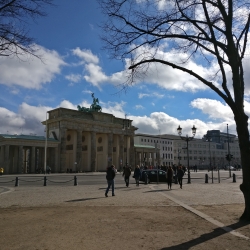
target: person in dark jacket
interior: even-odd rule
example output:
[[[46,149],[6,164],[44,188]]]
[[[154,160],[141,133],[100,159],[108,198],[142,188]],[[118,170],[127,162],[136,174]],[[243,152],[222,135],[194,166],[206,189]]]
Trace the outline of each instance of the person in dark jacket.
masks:
[[[166,174],[166,177],[168,185],[168,189],[171,189],[172,185],[173,175],[173,170],[171,166],[168,166]]]
[[[125,167],[124,168],[123,175],[127,188],[129,185],[129,180],[132,170],[128,165],[127,163]]]
[[[184,175],[184,171],[182,170],[182,166],[179,166],[177,170],[177,174],[178,182],[180,185],[181,190],[182,188],[182,180]]]
[[[141,171],[139,165],[137,165],[134,172],[134,177],[136,182],[136,186],[139,186],[139,181],[141,177]]]
[[[114,189],[114,179],[116,175],[115,167],[116,166],[112,165],[111,166],[107,168],[106,175],[106,177],[108,185],[107,190],[106,188],[105,196],[108,197],[108,193],[111,186],[112,186],[112,196],[115,196]]]

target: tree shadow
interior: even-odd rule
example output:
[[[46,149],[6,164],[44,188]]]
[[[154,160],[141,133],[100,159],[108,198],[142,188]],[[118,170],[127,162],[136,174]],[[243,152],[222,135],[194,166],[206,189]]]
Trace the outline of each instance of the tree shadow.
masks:
[[[161,250],[186,250],[205,242],[221,236],[230,232],[230,231],[228,232],[219,227],[219,228],[214,229],[212,232],[203,234],[198,237],[187,242],[183,243],[173,246],[161,248]],[[234,230],[238,229],[242,227],[250,224],[250,222],[239,221],[239,222],[226,226],[232,229],[231,231]]]

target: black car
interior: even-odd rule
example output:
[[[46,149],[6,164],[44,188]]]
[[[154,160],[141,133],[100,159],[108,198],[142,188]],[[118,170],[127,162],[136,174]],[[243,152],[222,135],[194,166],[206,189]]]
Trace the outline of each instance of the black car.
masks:
[[[154,169],[149,169],[147,170],[142,170],[142,172],[141,176],[140,181],[145,182],[145,176],[147,173],[147,177],[148,183],[153,182],[157,182],[157,170],[158,172],[158,181],[161,182],[165,182],[167,181],[166,176],[166,171]]]

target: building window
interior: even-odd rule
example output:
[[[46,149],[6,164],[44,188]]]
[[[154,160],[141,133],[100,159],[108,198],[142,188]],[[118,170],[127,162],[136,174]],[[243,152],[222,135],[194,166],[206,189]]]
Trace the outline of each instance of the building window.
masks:
[[[143,139],[141,139],[141,142],[143,142]]]
[[[87,151],[88,149],[87,145],[83,145],[85,146],[82,146],[82,151]]]
[[[102,137],[99,137],[98,139],[98,143],[101,143],[102,141]]]
[[[103,147],[102,146],[98,146],[100,147],[97,147],[97,152],[102,152],[103,151]]]
[[[85,136],[82,136],[82,142],[86,141],[85,140]]]
[[[113,147],[113,152],[116,152],[116,147]]]
[[[67,135],[67,141],[70,141],[71,140],[71,136],[69,135]]]

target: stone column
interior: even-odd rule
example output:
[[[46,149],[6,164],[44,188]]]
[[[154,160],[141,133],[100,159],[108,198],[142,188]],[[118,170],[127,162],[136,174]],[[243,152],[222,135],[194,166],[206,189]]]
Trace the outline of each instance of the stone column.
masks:
[[[82,172],[81,166],[81,164],[82,158],[81,160],[82,154],[82,132],[81,130],[77,130],[77,138],[76,153],[76,158],[77,166],[76,164],[77,171],[78,173],[81,169]]]
[[[10,147],[9,145],[5,145],[4,160],[4,166],[3,164],[4,169],[4,173],[8,174],[10,173],[10,169],[8,168],[10,168],[9,164],[10,166],[9,162],[10,164],[9,153]]]
[[[124,164],[125,166],[124,151],[124,135],[120,135],[119,138],[119,155],[120,171],[124,170],[123,169]]]
[[[33,146],[31,149],[31,160],[30,169],[30,173],[35,173],[36,167],[35,165],[36,161],[36,147]]]
[[[134,168],[135,170],[135,163],[136,165],[135,160],[135,156],[134,141],[134,137],[132,136],[128,137],[130,138],[130,142],[129,157],[129,162],[133,170]]]
[[[59,171],[59,147],[55,147],[57,148],[54,148],[55,155],[54,162],[54,169],[52,169],[53,172],[58,173]]]
[[[18,162],[18,172],[19,174],[23,172],[23,162],[24,164],[23,159],[23,146],[19,146]]]
[[[61,172],[66,172],[66,167],[67,169],[66,164],[66,135],[67,129],[65,128],[61,128],[60,133],[60,139],[61,143],[60,144],[60,158],[59,167],[60,165],[59,170]]]
[[[91,135],[91,170],[92,172],[96,171],[96,158],[97,154],[96,149],[96,132],[93,132],[92,130]]]
[[[108,153],[107,166],[110,166],[112,164],[113,160],[113,133],[109,133],[108,136],[108,143],[107,141],[108,145]]]

